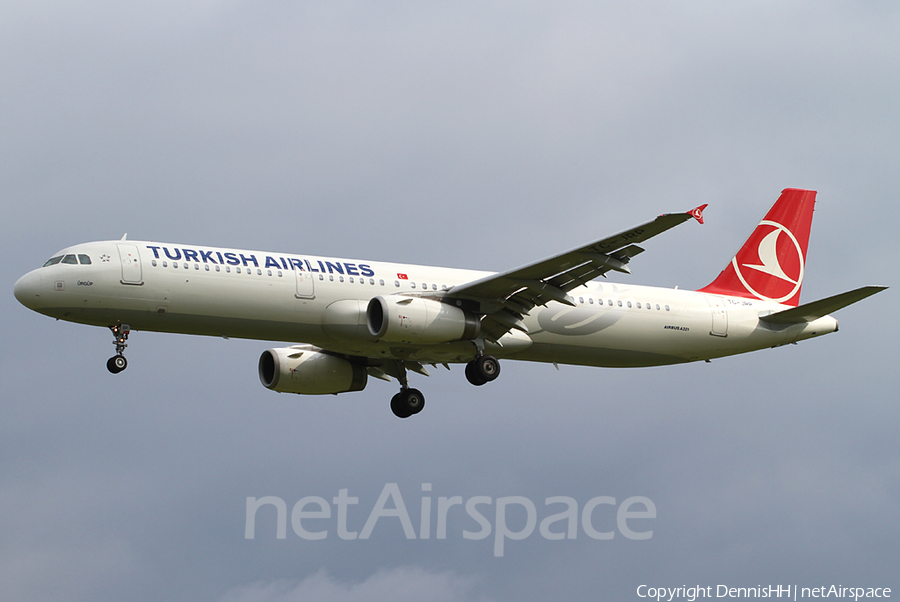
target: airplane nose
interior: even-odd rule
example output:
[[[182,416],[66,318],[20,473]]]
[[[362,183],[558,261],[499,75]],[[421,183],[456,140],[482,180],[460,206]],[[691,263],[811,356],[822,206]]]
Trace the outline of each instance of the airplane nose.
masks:
[[[30,309],[34,309],[40,305],[42,278],[40,274],[35,271],[32,271],[22,276],[14,285],[14,294],[19,302]]]

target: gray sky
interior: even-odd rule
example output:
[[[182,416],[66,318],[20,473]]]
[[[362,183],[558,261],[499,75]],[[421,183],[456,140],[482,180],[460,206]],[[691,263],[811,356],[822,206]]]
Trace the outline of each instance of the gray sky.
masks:
[[[867,284],[897,285],[900,114],[900,6],[875,2],[628,3],[322,3],[162,2],[141,4],[4,2],[0,8],[0,189],[3,263],[0,460],[0,594],[8,600],[158,600],[263,601],[636,599],[636,586],[797,584],[899,588],[900,482],[894,289],[840,312],[841,332],[815,341],[697,365],[629,371],[504,362],[502,378],[482,388],[469,386],[460,367],[412,380],[429,398],[425,413],[401,422],[387,408],[395,386],[372,380],[364,392],[324,398],[277,395],[259,385],[255,362],[270,342],[209,339],[140,332],[129,340],[129,370],[113,378],[104,366],[113,349],[106,330],[53,321],[21,307],[11,295],[15,279],[70,243],[122,237],[496,270],[508,269],[670,212],[709,202],[705,226],[689,223],[648,243],[626,282],[697,289],[714,278],[785,186],[819,190],[803,298],[808,301]],[[348,525],[359,532],[386,483],[397,483],[417,531],[421,496],[525,496],[546,516],[545,497],[649,497],[658,509],[649,541],[589,539],[549,541],[536,532],[493,556],[493,538],[474,541],[460,535],[478,526],[463,513],[451,516],[446,540],[406,540],[398,519],[382,518],[368,540],[342,541],[330,520],[325,540],[276,539],[273,514],[260,510],[255,540],[244,539],[246,497],[279,496],[290,506],[305,496],[357,495]],[[614,512],[600,506],[595,519],[613,526]],[[509,512],[512,529],[524,525],[524,513]]]

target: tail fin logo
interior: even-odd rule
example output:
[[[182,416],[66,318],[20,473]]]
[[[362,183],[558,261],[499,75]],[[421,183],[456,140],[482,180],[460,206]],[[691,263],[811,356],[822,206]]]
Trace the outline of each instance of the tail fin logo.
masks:
[[[762,220],[754,234],[761,237],[756,248],[757,258],[750,256],[752,246],[745,246],[744,251],[733,258],[732,265],[741,283],[752,295],[763,300],[782,303],[793,297],[801,288],[804,272],[804,255],[802,247],[793,233],[780,223],[768,220]],[[772,296],[761,294],[758,290],[764,290]]]

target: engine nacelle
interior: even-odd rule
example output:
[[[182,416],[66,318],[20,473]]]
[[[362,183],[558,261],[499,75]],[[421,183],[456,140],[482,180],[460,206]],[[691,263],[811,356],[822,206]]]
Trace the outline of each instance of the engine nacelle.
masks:
[[[265,387],[275,391],[310,395],[331,394],[361,390],[365,388],[368,374],[365,366],[357,365],[343,358],[327,354],[314,349],[301,347],[267,349],[261,356],[258,367],[260,380]]]
[[[367,328],[372,336],[390,342],[420,344],[431,344],[476,338],[480,332],[480,320],[458,308],[435,300],[416,297],[392,296],[379,296],[370,300],[366,313]]]

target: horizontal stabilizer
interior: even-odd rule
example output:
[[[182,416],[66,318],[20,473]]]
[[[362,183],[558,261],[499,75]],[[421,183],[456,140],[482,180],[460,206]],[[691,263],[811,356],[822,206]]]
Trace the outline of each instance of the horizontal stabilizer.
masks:
[[[867,286],[789,309],[760,317],[760,320],[775,324],[792,324],[810,322],[834,312],[842,308],[859,301],[886,289],[886,286]]]

